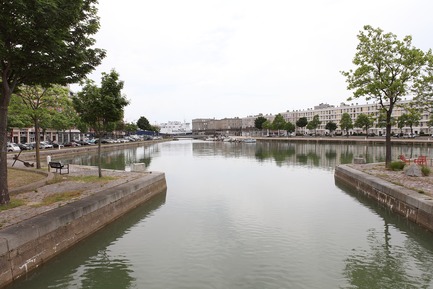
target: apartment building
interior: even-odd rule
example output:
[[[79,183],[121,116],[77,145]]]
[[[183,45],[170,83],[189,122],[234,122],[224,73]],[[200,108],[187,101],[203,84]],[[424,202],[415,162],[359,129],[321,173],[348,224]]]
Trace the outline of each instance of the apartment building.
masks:
[[[316,133],[322,135],[329,133],[325,128],[326,124],[330,122],[336,123],[338,127],[335,133],[342,133],[339,125],[341,118],[344,113],[348,113],[354,123],[360,114],[372,115],[376,118],[379,114],[380,108],[377,103],[368,103],[362,104],[354,103],[350,104],[342,103],[338,106],[331,105],[326,103],[322,103],[312,108],[301,110],[293,110],[280,113],[286,121],[289,121],[294,124],[302,117],[306,117],[308,121],[311,121],[315,115],[319,115],[321,125],[317,128]],[[240,118],[226,119],[222,120],[210,119],[192,119],[192,128],[193,134],[217,134],[223,132],[231,132],[234,126],[233,123],[236,123],[237,132],[240,119],[240,128],[243,135],[253,135],[255,128],[254,122],[256,118],[262,116],[272,122],[276,115],[268,115],[258,114]],[[428,126],[429,112],[423,111],[419,125],[413,128],[413,132],[417,134],[430,134],[431,132]],[[410,100],[404,100],[394,107],[392,116],[396,119],[408,111],[403,107],[410,104]],[[377,120],[369,130],[368,133],[373,133],[377,135],[381,135],[385,134],[385,128],[377,127]],[[392,133],[409,133],[411,128],[407,127],[400,129],[396,125],[392,127]],[[306,134],[311,133],[305,128],[297,128],[297,133]],[[362,128],[354,128],[348,132],[351,134],[363,132]]]

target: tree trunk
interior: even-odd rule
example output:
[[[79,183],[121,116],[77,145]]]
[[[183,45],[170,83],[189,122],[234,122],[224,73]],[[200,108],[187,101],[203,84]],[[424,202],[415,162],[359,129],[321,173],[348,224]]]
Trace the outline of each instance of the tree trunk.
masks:
[[[9,87],[4,75],[3,74],[2,80],[2,84],[0,98],[0,205],[6,204],[10,202],[10,198],[8,189],[7,176],[7,123],[8,107],[12,92]]]
[[[100,179],[102,177],[101,160],[101,139],[99,136],[98,147],[98,175]]]
[[[391,117],[389,114],[389,118],[387,114],[386,136],[385,137],[385,164],[386,168],[388,168],[390,167],[391,159],[391,126],[390,121]]]
[[[35,149],[36,157],[36,167],[37,169],[41,169],[40,154],[40,132],[39,121],[37,120],[34,121],[35,129],[35,141],[36,145]]]

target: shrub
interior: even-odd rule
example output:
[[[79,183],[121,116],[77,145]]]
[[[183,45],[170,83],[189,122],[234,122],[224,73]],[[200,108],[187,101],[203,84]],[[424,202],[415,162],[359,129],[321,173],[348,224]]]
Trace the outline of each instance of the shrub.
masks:
[[[425,176],[429,176],[429,175],[431,171],[431,170],[430,168],[426,166],[422,166],[421,169],[422,174]]]
[[[390,163],[390,169],[393,171],[398,171],[403,170],[404,166],[405,166],[405,162],[401,161],[394,161]]]

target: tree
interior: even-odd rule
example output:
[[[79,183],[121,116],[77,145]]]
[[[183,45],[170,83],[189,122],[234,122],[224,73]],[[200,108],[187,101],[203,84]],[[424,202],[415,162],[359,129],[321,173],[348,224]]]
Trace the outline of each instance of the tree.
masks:
[[[34,86],[29,86],[25,85],[20,87],[16,94],[17,96],[12,99],[11,114],[20,115],[23,117],[22,118],[26,117],[30,119],[35,130],[36,154],[36,165],[37,169],[41,169],[40,156],[40,129],[42,128],[46,129],[52,127],[53,123],[62,123],[62,116],[63,112],[66,108],[67,103],[70,101],[68,97],[68,90],[64,87],[58,85],[45,88],[36,85]]]
[[[289,121],[287,121],[285,126],[285,130],[286,130],[288,134],[290,134],[294,132],[296,128],[294,124]]]
[[[373,117],[365,114],[364,113],[360,113],[362,114],[359,114],[355,121],[354,126],[360,128],[364,130],[368,139],[368,129],[373,125],[374,121]]]
[[[401,133],[403,133],[403,128],[406,126],[407,118],[408,115],[406,114],[402,114],[399,118],[398,116],[397,123],[397,127],[399,128]]]
[[[136,124],[132,122],[128,123],[126,123],[124,127],[124,131],[129,135],[129,134],[134,133],[136,132],[138,128]]]
[[[413,134],[413,126],[417,126],[422,117],[420,111],[414,108],[407,107],[406,109],[407,111],[405,119],[405,124],[410,127],[411,134]]]
[[[267,120],[263,123],[262,127],[264,127],[262,128],[268,130],[267,134],[269,135],[269,130],[272,129],[272,123],[268,120]]]
[[[341,118],[340,121],[340,126],[343,131],[346,131],[346,135],[348,138],[349,134],[349,129],[352,129],[353,127],[353,123],[351,117],[348,113],[343,113]]]
[[[319,126],[321,123],[320,118],[319,120],[319,115],[315,115],[311,121],[307,124],[306,128],[310,130],[314,130],[316,135],[316,131]]]
[[[267,119],[265,117],[261,116],[260,116],[256,118],[254,122],[255,128],[260,129],[258,130],[262,130],[263,128],[263,123],[266,122]]]
[[[97,66],[105,55],[104,51],[94,47],[95,41],[92,37],[99,29],[99,21],[96,8],[97,0],[53,0],[49,1],[35,0],[33,1],[2,1],[0,8],[0,73],[1,77],[0,104],[0,204],[4,204],[10,201],[7,183],[7,155],[6,151],[7,135],[7,121],[8,109],[14,89],[21,85],[31,85],[38,84],[42,85],[76,83]]]
[[[306,117],[303,117],[299,118],[296,122],[296,127],[302,128],[306,126],[308,123],[308,121]]]
[[[147,118],[143,116],[142,116],[138,119],[137,123],[137,127],[143,130],[147,130],[151,131],[152,129],[152,127],[149,122]]]
[[[101,164],[101,137],[117,122],[123,118],[124,107],[128,105],[128,101],[121,93],[124,84],[122,80],[120,82],[118,73],[113,69],[109,74],[105,73],[102,73],[101,87],[99,87],[91,80],[87,80],[83,90],[73,97],[73,104],[82,121],[86,123],[94,130],[96,135],[99,139],[98,146],[98,167],[99,177],[102,177]]]
[[[428,68],[433,66],[433,57],[430,50],[426,53],[412,46],[412,36],[407,36],[402,40],[398,40],[396,35],[389,33],[385,33],[379,28],[374,29],[373,27],[367,25],[358,35],[359,42],[355,56],[352,63],[357,67],[355,71],[351,70],[341,73],[346,77],[347,87],[349,90],[353,90],[353,98],[365,97],[366,100],[374,99],[386,114],[386,150],[385,161],[386,167],[390,167],[391,159],[391,116],[394,108],[400,101],[423,83],[427,82],[430,79],[423,76],[430,75]]]
[[[272,129],[277,130],[278,132],[278,136],[280,130],[285,130],[286,124],[286,122],[282,115],[280,113],[276,115],[272,123]]]
[[[337,128],[337,124],[331,121],[330,121],[325,125],[325,129],[329,130],[330,134],[333,135],[333,133]]]

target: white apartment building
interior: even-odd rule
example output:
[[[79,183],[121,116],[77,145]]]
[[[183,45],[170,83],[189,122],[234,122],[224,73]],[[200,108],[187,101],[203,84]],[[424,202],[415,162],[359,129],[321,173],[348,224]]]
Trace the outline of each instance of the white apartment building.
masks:
[[[169,121],[166,123],[162,123],[159,125],[161,134],[173,135],[186,134],[191,134],[192,132],[190,125],[190,123],[177,121]]]
[[[327,133],[325,127],[327,123],[331,121],[337,124],[337,133],[341,132],[339,125],[341,118],[344,113],[348,113],[354,123],[357,118],[360,114],[372,115],[376,117],[378,116],[380,107],[375,103],[368,103],[359,105],[358,103],[352,104],[348,104],[342,103],[338,106],[336,106],[322,103],[312,108],[305,110],[296,110],[289,112],[281,113],[286,121],[291,121],[294,125],[298,119],[302,117],[306,117],[308,121],[311,121],[315,115],[319,115],[319,118],[322,123],[315,132],[323,135]],[[427,124],[429,117],[429,113],[424,111],[422,114],[419,125],[413,128],[414,133],[422,133],[429,134],[430,132]],[[408,105],[411,101],[405,100],[394,107],[392,116],[396,119],[406,112],[402,105]],[[383,135],[385,132],[385,128],[377,127],[377,120],[369,130],[368,133],[373,133],[377,135]],[[401,131],[396,125],[392,127],[392,133],[410,133],[410,127],[404,127]],[[354,128],[348,133],[360,133],[364,131],[360,128]],[[308,133],[308,130],[304,129],[304,133]]]
[[[341,118],[344,113],[348,113],[354,123],[357,118],[361,113],[378,117],[380,108],[376,103],[368,103],[360,104],[356,103],[348,104],[342,103],[338,106],[322,103],[312,108],[301,110],[293,110],[280,113],[286,121],[289,121],[294,124],[302,117],[306,117],[308,121],[311,121],[315,115],[319,115],[321,125],[317,128],[316,133],[322,135],[329,133],[325,128],[326,124],[331,121],[337,124],[337,128],[336,133],[342,133],[339,125]],[[224,130],[220,123],[217,127],[217,123],[221,121],[213,119],[192,119],[193,133],[205,133],[212,130],[215,131],[216,127],[220,130]],[[253,135],[255,128],[254,120],[261,116],[272,122],[276,115],[268,114],[267,115],[259,114],[240,118],[242,123],[242,135]],[[413,132],[417,134],[423,133],[428,134],[432,133],[427,124],[430,113],[423,111],[419,125],[413,128]],[[411,102],[408,100],[404,100],[394,107],[392,116],[396,119],[407,111],[401,105],[407,105]],[[386,128],[377,127],[377,120],[368,131],[368,133],[373,133],[377,135],[384,135]],[[401,131],[396,125],[392,127],[392,133],[410,133],[410,127],[404,127]],[[297,128],[297,133],[304,134],[312,133],[305,128]],[[366,133],[360,128],[354,128],[348,133]]]

